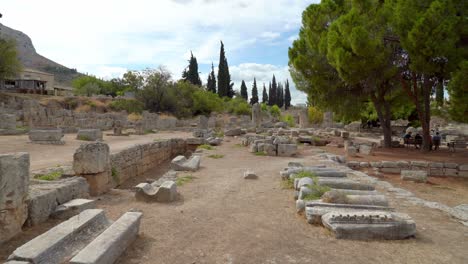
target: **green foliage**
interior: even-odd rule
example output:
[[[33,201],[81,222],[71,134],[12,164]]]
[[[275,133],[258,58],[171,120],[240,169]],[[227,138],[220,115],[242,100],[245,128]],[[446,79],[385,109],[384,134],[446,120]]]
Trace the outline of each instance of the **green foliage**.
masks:
[[[271,115],[274,117],[279,118],[281,114],[281,110],[280,109],[277,105],[272,105],[274,106],[271,106],[269,110]],[[271,98],[271,95],[270,96]]]
[[[224,105],[223,100],[216,95],[215,93],[201,90],[198,90],[193,93],[193,112],[192,110],[193,115],[208,115],[212,112],[219,112],[223,111]]]
[[[133,99],[119,99],[112,101],[109,105],[109,107],[114,111],[121,111],[125,110],[128,113],[136,113],[140,114],[143,112],[144,108],[144,104],[141,102],[137,100]]]
[[[193,55],[193,53],[191,53],[191,59],[190,57],[188,68],[183,71],[182,75],[182,79],[186,81],[192,83],[190,84],[201,86],[202,84],[201,80],[199,76],[197,59]]]
[[[277,104],[277,89],[278,89],[275,75],[273,75],[272,82],[269,87],[269,101],[268,105],[272,106]]]
[[[119,173],[117,169],[114,167],[112,167],[111,170],[111,175],[115,183],[119,183],[120,181]]]
[[[185,184],[186,183],[191,182],[194,178],[195,180],[195,177],[189,174],[190,175],[186,175],[182,177],[178,177],[176,181],[176,185],[179,186],[181,186]]]
[[[269,101],[268,96],[266,89],[265,84],[263,84],[262,100],[262,105],[266,105],[268,102]]]
[[[262,111],[265,112],[269,112],[269,108],[267,104],[266,103],[262,103],[260,106]]]
[[[217,93],[216,84],[216,77],[214,71],[214,65],[212,64],[211,72],[210,73],[208,77],[207,84],[207,91],[211,92],[212,93]]]
[[[49,181],[53,181],[58,179],[63,175],[63,171],[61,170],[57,170],[41,176],[37,177],[37,179],[42,180]]]
[[[14,78],[21,69],[21,65],[18,59],[18,53],[17,55],[16,45],[15,41],[11,40],[1,39],[0,37],[0,80],[4,80],[10,78]]]
[[[284,104],[286,111],[291,105],[291,95],[289,85],[289,80],[287,80],[286,82],[285,89],[284,100]]]
[[[263,151],[259,151],[261,152],[255,152],[254,155],[259,156],[267,156],[267,153]]]
[[[225,53],[224,46],[223,42],[221,40],[220,56],[219,60],[218,73],[218,95],[221,97],[227,97],[232,98],[234,95],[233,85],[231,83],[231,76],[229,72],[229,68],[227,60]]]
[[[203,144],[203,145],[198,146],[198,149],[212,150],[216,149],[212,146],[207,144]]]
[[[285,114],[280,117],[280,121],[287,123],[289,127],[295,127],[296,123],[294,118],[293,116],[289,114]]]
[[[317,107],[311,106],[308,109],[308,114],[309,122],[313,124],[319,124],[323,122],[323,112],[316,108]]]
[[[247,87],[244,80],[242,80],[240,90],[240,96],[246,101],[248,101],[248,96]]]
[[[216,159],[220,159],[224,157],[224,155],[220,154],[214,154],[207,156],[210,158]]]
[[[453,120],[464,123],[468,123],[468,67],[468,60],[464,60],[466,61],[461,62],[458,70],[452,74],[452,78],[448,85],[448,89],[450,98],[449,105],[449,113]]]
[[[250,115],[251,113],[251,107],[243,98],[237,97],[226,101],[226,109],[228,113],[231,113],[237,115]]]
[[[79,140],[86,141],[91,141],[91,138],[89,136],[85,135],[80,135],[76,138]]]
[[[252,89],[252,93],[250,103],[252,105],[259,102],[258,93],[257,85],[256,80],[256,78],[254,78],[253,86]]]

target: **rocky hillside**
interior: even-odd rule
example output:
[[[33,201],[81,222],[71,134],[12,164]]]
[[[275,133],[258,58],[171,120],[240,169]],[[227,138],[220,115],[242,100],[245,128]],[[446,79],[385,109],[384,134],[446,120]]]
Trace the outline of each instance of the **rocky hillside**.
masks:
[[[70,85],[72,79],[75,78],[81,74],[76,71],[76,69],[72,69],[68,68],[49,59],[37,53],[30,37],[23,33],[19,31],[8,27],[0,23],[0,38],[14,39],[17,44],[19,58],[24,67],[38,70],[50,73],[55,75],[55,79],[57,83],[64,85]]]

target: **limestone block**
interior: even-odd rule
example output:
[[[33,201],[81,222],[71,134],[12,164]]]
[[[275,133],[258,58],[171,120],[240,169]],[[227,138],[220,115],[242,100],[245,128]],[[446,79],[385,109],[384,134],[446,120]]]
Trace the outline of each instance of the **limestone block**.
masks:
[[[382,168],[399,168],[398,163],[393,161],[383,161],[381,162]]]
[[[397,164],[399,168],[405,169],[410,167],[410,163],[407,161],[397,161]]]
[[[348,146],[346,150],[346,155],[349,157],[356,157],[357,155],[357,149],[353,146]]]
[[[444,169],[442,168],[430,168],[429,171],[429,176],[444,176]]]
[[[13,130],[17,129],[16,128],[16,115],[12,114],[0,114],[0,129]]]
[[[349,161],[348,160],[347,165],[349,168],[354,168],[352,169],[356,168],[359,168],[360,164],[360,162],[356,161]]]
[[[349,204],[372,205],[379,206],[388,206],[388,201],[385,196],[386,195],[363,195],[349,194],[347,195],[346,196],[346,203]]]
[[[229,129],[224,131],[224,135],[227,136],[240,136],[242,134],[242,130],[239,128],[235,128],[233,129]]]
[[[360,162],[359,166],[362,168],[366,168],[370,167],[370,166],[369,162]]]
[[[70,264],[114,264],[118,259],[133,242],[137,237],[141,220],[143,214],[140,212],[127,212],[122,216],[75,256],[70,262]]]
[[[170,202],[174,201],[177,197],[177,190],[176,183],[173,181],[165,181],[159,188],[156,194],[156,201],[159,202]]]
[[[359,152],[364,155],[372,155],[374,154],[374,150],[372,145],[365,144],[361,144],[359,148]]]
[[[458,171],[458,176],[461,177],[468,178],[468,171]]]
[[[29,180],[29,169],[30,159],[28,153],[18,153],[14,154],[0,154],[0,244],[10,239],[17,234],[21,232],[21,228],[25,222],[28,215],[27,204]]]
[[[29,138],[33,143],[54,144],[61,144],[65,143],[62,140],[62,139],[64,135],[62,130],[61,129],[57,129],[43,130],[34,129],[29,131]]]
[[[97,196],[106,193],[112,187],[111,182],[111,172],[107,171],[102,172],[94,174],[82,174],[81,176],[85,178],[87,181],[89,185],[89,192],[91,196]]]
[[[176,171],[197,171],[200,165],[201,157],[199,156],[193,156],[188,160],[183,156],[178,156],[172,160],[171,163],[171,169],[175,170]]]
[[[177,189],[176,185],[174,181],[164,181],[160,186],[156,186],[158,185],[157,181],[151,184],[146,183],[142,183],[136,186],[135,198],[140,201],[151,202],[160,202],[167,203],[176,200],[177,196]]]
[[[412,167],[416,167],[427,168],[429,164],[427,161],[411,161],[411,165]]]
[[[458,170],[456,169],[451,169],[448,168],[444,169],[444,174],[443,174],[444,176],[455,177],[459,176]]]
[[[79,131],[78,129],[77,138],[78,140],[93,141],[102,141],[103,139],[103,134],[101,130],[99,129],[80,129]]]
[[[277,149],[275,145],[271,144],[263,144],[263,151],[269,156],[276,156],[277,154]]]
[[[295,184],[295,188],[298,190],[300,190],[300,188],[308,185],[313,186],[315,184],[312,178],[306,177],[302,177],[304,178],[299,178],[297,182],[297,184]]]
[[[250,171],[245,171],[244,174],[244,179],[258,179],[258,177],[255,173],[255,172],[248,170]]]
[[[468,164],[460,164],[459,166],[459,170],[462,171],[468,171]]]
[[[277,147],[277,155],[279,156],[286,157],[293,156],[297,154],[298,148],[296,144],[279,144]]]
[[[257,145],[253,144],[251,146],[250,144],[249,151],[250,153],[254,153],[258,152],[258,148]]]
[[[319,177],[318,184],[322,186],[327,186],[331,188],[337,189],[341,189],[362,190],[367,190],[371,191],[375,189],[372,185],[368,184],[360,183],[353,180],[348,179],[344,178],[333,178],[329,177],[327,178]]]
[[[370,166],[374,168],[381,168],[382,167],[382,163],[380,162],[369,162]]]
[[[401,172],[401,168],[392,168],[382,167],[384,168],[380,168],[379,171],[385,173],[395,174],[399,174]]]
[[[208,117],[204,116],[205,115],[200,115],[199,117],[198,128],[201,129],[208,129],[208,119],[209,121]]]
[[[94,200],[84,199],[75,199],[58,206],[54,213],[50,216],[53,218],[65,220],[80,213],[85,210],[90,209],[94,209],[96,205]]]
[[[344,139],[348,139],[350,134],[348,133],[350,132],[345,131],[341,131],[341,137]]]
[[[446,163],[448,162],[444,163],[444,168],[455,169],[459,168],[458,167],[458,164],[456,163]]]
[[[427,182],[427,173],[426,171],[408,170],[402,170],[401,173],[401,178],[402,180],[411,181],[420,182],[424,183]]]
[[[76,150],[74,154],[73,169],[76,174],[95,174],[103,172],[110,169],[110,154],[109,147],[107,144],[99,142],[92,143],[87,143],[83,144]]]
[[[188,145],[202,145],[206,143],[206,140],[202,137],[197,137],[193,138],[187,138],[186,141]]]
[[[438,162],[430,162],[429,165],[430,168],[442,168],[444,167],[444,163]]]

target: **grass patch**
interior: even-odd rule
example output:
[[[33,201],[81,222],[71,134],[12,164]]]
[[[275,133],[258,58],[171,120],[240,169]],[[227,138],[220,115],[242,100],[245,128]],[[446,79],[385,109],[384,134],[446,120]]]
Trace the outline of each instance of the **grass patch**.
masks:
[[[216,137],[224,137],[224,132],[221,130],[216,130],[214,134]]]
[[[17,125],[16,130],[25,131],[27,131],[25,132],[29,131],[29,127],[25,126],[18,126]]]
[[[220,159],[224,157],[224,155],[220,154],[214,154],[207,156],[210,158],[216,159]]]
[[[294,177],[290,177],[286,180],[282,180],[284,181],[281,183],[283,189],[294,189],[294,179],[297,178],[301,178],[308,177],[313,179],[314,183],[314,185],[317,185],[318,180],[317,176],[313,173],[309,171],[302,171],[292,176]]]
[[[262,151],[258,152],[255,152],[254,155],[259,156],[265,156],[268,154],[266,152]]]
[[[156,134],[156,132],[155,131],[150,129],[146,129],[145,131],[144,129],[144,134]]]
[[[85,135],[80,135],[76,138],[79,140],[86,141],[91,141],[91,138]]]
[[[59,171],[50,172],[50,173],[37,177],[37,179],[42,180],[49,181],[53,181],[58,179],[62,176],[63,172],[59,170]]]
[[[198,145],[198,149],[212,150],[216,149],[210,145],[206,144],[204,144],[199,146]]]
[[[307,185],[312,191],[312,193],[307,195],[303,197],[303,200],[316,200],[321,199],[322,195],[327,192],[331,190],[332,189],[326,186],[321,186],[315,183],[314,185],[313,186],[309,185]],[[314,181],[315,182],[315,178]]]
[[[182,185],[191,181],[196,178],[194,177],[193,176],[189,174],[190,175],[186,175],[182,177],[177,178],[176,183],[177,186],[182,186]]]
[[[111,175],[114,181],[114,182],[119,183],[120,179],[118,171],[115,167],[112,167],[111,170]]]
[[[233,146],[235,147],[240,147],[240,148],[244,147],[242,144],[238,143]]]
[[[152,141],[157,142],[163,142],[166,140],[162,139],[155,139]]]

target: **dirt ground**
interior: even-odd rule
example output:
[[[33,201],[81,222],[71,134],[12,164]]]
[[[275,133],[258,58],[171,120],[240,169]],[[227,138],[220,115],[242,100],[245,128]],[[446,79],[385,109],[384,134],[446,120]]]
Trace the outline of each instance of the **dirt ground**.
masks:
[[[171,204],[149,204],[135,200],[129,186],[111,192],[98,198],[98,207],[106,210],[106,214],[112,219],[116,219],[125,212],[131,209],[141,210],[144,214],[138,238],[119,260],[119,264],[142,263],[166,263],[170,264],[185,263],[238,263],[242,264],[257,263],[279,264],[288,263],[468,263],[468,228],[453,220],[440,211],[412,205],[390,198],[391,205],[401,212],[407,213],[417,222],[417,234],[415,238],[399,241],[358,241],[336,240],[323,227],[308,225],[303,217],[296,214],[292,190],[282,189],[279,172],[291,160],[314,162],[314,158],[310,156],[311,151],[303,151],[304,155],[294,158],[256,156],[248,152],[246,148],[238,146],[240,139],[232,139],[214,150],[204,151],[200,170],[193,173],[183,173],[179,175],[191,174],[195,179],[177,188],[180,195],[179,201]],[[25,233],[0,250],[0,262],[15,248],[57,222],[49,221],[43,225],[25,231]],[[242,176],[244,170],[251,168],[259,175],[259,180],[244,180]],[[149,178],[158,178],[165,170],[157,167],[154,172],[144,175]],[[436,195],[445,190],[429,185],[428,189]],[[221,154],[226,156],[220,159],[207,158],[211,154]],[[467,203],[463,195],[458,203]]]
[[[76,134],[65,134],[63,139],[66,143],[63,145],[42,145],[29,143],[28,135],[8,136],[0,136],[0,154],[16,152],[30,152],[31,170],[43,169],[44,168],[53,167],[57,165],[71,165],[73,159],[73,155],[75,151],[81,144],[87,141],[81,141],[76,139]],[[157,139],[180,138],[186,138],[191,136],[191,133],[183,132],[161,132],[154,134],[122,136],[107,136],[106,134],[112,133],[109,130],[104,133],[104,142],[108,144],[112,153],[117,152],[130,146],[130,145],[151,142]]]

